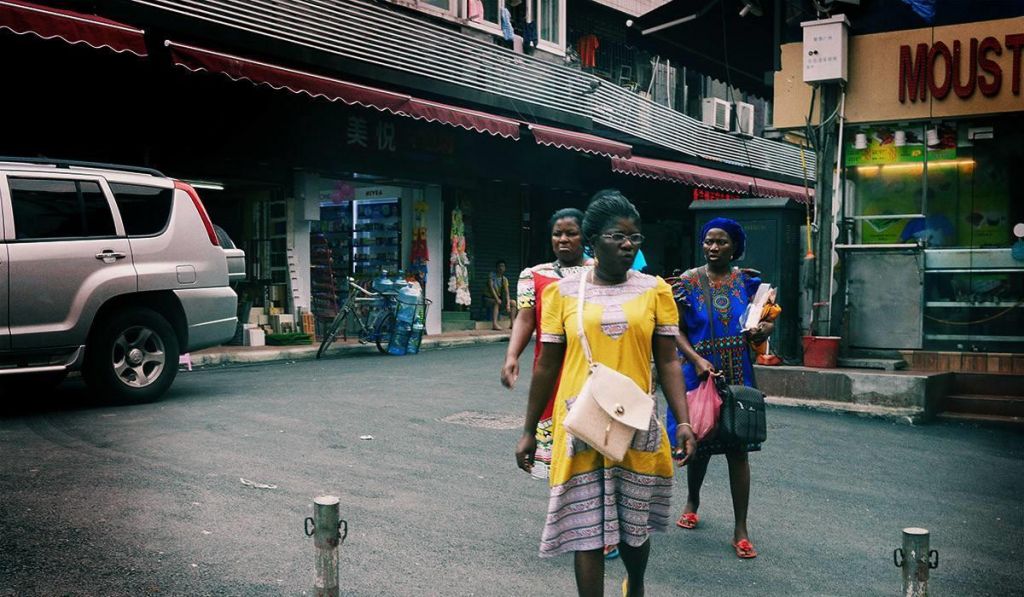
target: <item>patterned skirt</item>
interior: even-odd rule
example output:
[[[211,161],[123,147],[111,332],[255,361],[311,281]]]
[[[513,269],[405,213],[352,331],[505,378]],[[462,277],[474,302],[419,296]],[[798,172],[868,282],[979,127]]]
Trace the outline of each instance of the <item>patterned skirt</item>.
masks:
[[[562,475],[553,477],[546,520],[541,539],[540,557],[550,557],[566,552],[595,550],[624,542],[633,547],[644,545],[652,531],[664,531],[671,521],[671,499],[673,487],[673,468],[666,434],[656,416],[652,414],[650,428],[636,433],[623,462],[612,462],[585,443],[571,436],[556,422],[553,459],[560,470],[574,471],[566,478]],[[565,480],[556,484],[554,479],[559,477]]]

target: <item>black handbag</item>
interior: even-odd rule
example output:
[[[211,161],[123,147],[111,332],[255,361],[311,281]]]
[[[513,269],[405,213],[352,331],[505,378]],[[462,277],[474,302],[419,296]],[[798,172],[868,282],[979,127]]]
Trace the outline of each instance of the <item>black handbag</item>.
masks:
[[[715,439],[727,444],[741,444],[760,443],[765,441],[767,433],[766,422],[765,395],[754,387],[744,385],[728,384],[722,377],[715,377],[714,382],[722,402]],[[703,286],[709,329],[711,336],[711,353],[717,354],[711,305],[710,279],[705,269],[701,268],[699,277]]]
[[[755,388],[743,385],[731,385],[726,383],[724,379],[716,378],[715,385],[722,399],[722,403],[718,425],[717,439],[727,444],[743,444],[760,443],[765,441],[767,435],[766,422],[765,395]]]

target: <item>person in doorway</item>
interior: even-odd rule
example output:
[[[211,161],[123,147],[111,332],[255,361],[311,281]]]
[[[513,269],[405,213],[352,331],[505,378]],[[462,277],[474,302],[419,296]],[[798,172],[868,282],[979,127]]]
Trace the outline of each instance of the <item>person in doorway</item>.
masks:
[[[755,386],[750,344],[763,342],[771,334],[774,323],[762,321],[754,331],[741,331],[740,320],[761,281],[751,270],[741,270],[731,264],[745,252],[746,234],[738,222],[727,218],[714,218],[702,228],[704,266],[688,270],[679,276],[673,288],[679,311],[680,334],[675,342],[684,359],[683,372],[687,391],[695,390],[708,375],[723,376],[729,384]],[[697,454],[687,471],[688,498],[677,525],[685,529],[695,529],[699,522],[700,492],[711,455],[724,453],[727,459],[735,520],[733,547],[739,558],[755,558],[757,553],[749,538],[747,521],[750,487],[750,471],[748,452],[760,450],[760,444],[727,445],[712,436],[701,441]],[[677,422],[670,410],[666,417],[670,438]]]
[[[507,265],[504,260],[498,260],[495,267],[495,271],[490,273],[484,297],[485,303],[491,311],[492,330],[501,330],[498,323],[499,315],[502,310],[506,311],[510,317],[509,329],[511,329],[516,316],[515,306],[511,299],[509,282],[506,273]]]
[[[638,431],[622,462],[612,461],[582,441],[572,438],[562,426],[566,415],[589,375],[588,357],[578,331],[584,333],[594,359],[631,378],[640,388],[651,389],[651,360],[653,355],[664,392],[678,421],[676,443],[685,449],[679,456],[681,465],[696,452],[697,444],[689,425],[681,374],[675,349],[679,318],[668,283],[630,269],[643,238],[637,209],[619,191],[605,190],[594,195],[581,224],[584,241],[593,248],[596,265],[547,285],[542,295],[541,351],[531,384],[523,432],[514,452],[518,467],[530,473],[537,450],[536,429],[549,398],[557,386],[552,422],[553,447],[549,481],[551,487],[547,517],[540,545],[541,558],[573,551],[576,583],[579,595],[603,595],[605,561],[603,547],[617,544],[628,575],[622,585],[627,596],[644,595],[644,575],[650,551],[650,531],[664,530],[670,518],[669,505],[672,490],[673,458],[665,432],[653,412],[648,429]],[[581,281],[585,283],[583,330],[578,330],[577,313]]]

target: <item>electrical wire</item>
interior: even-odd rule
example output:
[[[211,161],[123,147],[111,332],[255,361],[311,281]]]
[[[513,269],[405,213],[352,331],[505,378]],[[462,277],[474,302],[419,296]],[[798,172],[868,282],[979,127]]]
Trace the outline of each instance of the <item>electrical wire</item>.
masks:
[[[727,94],[731,103],[735,104],[728,52],[727,24],[726,17],[725,4],[723,1],[720,5],[722,32],[723,59],[725,67],[727,82]],[[745,153],[747,162],[747,166],[750,170],[754,169],[747,141],[744,137],[740,137],[740,141]],[[753,187],[755,196],[760,195],[756,176],[751,175],[751,180]]]

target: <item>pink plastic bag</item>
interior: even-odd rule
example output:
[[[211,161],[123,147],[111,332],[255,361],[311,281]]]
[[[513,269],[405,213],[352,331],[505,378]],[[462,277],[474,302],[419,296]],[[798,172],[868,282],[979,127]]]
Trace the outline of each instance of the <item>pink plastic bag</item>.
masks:
[[[687,392],[687,404],[690,423],[696,439],[700,441],[707,437],[716,426],[718,421],[722,402],[714,385],[709,377],[703,381],[697,389]]]

